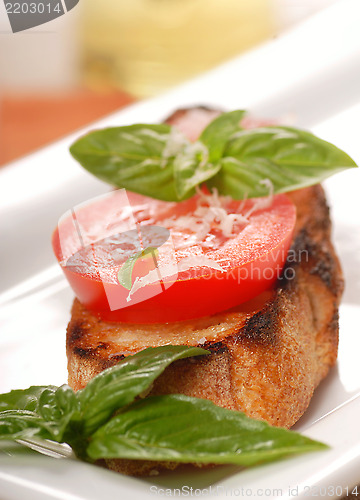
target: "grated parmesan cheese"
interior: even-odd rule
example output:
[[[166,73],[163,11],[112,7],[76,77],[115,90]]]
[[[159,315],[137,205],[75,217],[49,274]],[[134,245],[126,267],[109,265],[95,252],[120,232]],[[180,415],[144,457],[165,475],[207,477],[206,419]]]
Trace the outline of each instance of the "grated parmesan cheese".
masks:
[[[248,224],[249,221],[247,217],[240,213],[229,213],[225,207],[231,201],[231,197],[220,197],[216,189],[213,190],[212,194],[207,195],[198,189],[197,192],[199,196],[198,205],[193,214],[181,216],[176,219],[174,217],[166,219],[161,222],[164,227],[172,227],[187,228],[196,235],[197,242],[201,241],[214,229],[218,230],[226,237],[230,237],[233,235],[235,223]]]
[[[174,157],[181,161],[182,168],[186,168],[191,166],[197,154],[200,154],[202,159],[198,167],[200,169],[205,166],[208,162],[209,153],[207,148],[201,141],[190,142],[177,128],[173,127],[170,132],[166,143],[162,153],[161,167],[165,167],[169,158]]]
[[[161,164],[164,168],[165,167],[169,158],[178,155],[189,142],[185,136],[175,127],[172,127],[170,132],[168,136],[168,139],[162,153],[162,158],[163,160]]]
[[[245,206],[246,200],[241,203],[236,213],[228,213],[227,205],[232,201],[231,197],[219,196],[218,191],[214,188],[211,194],[206,194],[197,188],[198,197],[196,210],[191,214],[184,215],[177,218],[172,217],[159,221],[162,227],[170,229],[178,228],[190,230],[191,235],[182,235],[181,243],[176,247],[177,251],[190,246],[199,248],[200,254],[187,256],[175,263],[161,265],[157,268],[152,270],[145,276],[136,278],[126,300],[131,301],[131,296],[140,289],[150,284],[160,283],[168,278],[176,279],[178,273],[199,267],[211,269],[222,272],[227,272],[219,263],[204,255],[202,247],[211,246],[205,244],[204,240],[213,229],[219,230],[226,237],[231,237],[237,224],[248,224],[250,216],[255,212],[269,207],[273,203],[274,190],[270,179],[265,179],[260,182],[269,189],[269,196],[255,199],[251,207],[245,214],[241,213]]]

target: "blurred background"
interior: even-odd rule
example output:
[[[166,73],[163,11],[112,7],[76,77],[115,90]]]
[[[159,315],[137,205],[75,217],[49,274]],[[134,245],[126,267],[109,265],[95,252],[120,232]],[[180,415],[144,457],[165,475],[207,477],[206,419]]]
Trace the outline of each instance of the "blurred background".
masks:
[[[308,17],[340,0],[82,0],[76,7],[51,22],[17,33],[12,33],[3,2],[0,3],[0,166],[55,140],[84,125],[137,100],[156,95],[229,59],[287,30]]]

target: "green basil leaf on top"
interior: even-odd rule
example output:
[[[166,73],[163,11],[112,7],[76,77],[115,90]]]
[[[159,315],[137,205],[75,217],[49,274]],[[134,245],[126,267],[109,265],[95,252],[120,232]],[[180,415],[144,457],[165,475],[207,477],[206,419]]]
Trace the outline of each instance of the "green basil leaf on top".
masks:
[[[109,458],[120,458],[150,460],[168,460],[182,462],[227,464],[231,463],[246,466],[277,459],[287,455],[314,450],[327,449],[326,445],[312,440],[295,432],[271,426],[264,422],[248,418],[241,412],[226,409],[217,406],[210,401],[181,395],[166,395],[164,396],[153,396],[141,401],[137,401],[115,416],[92,436],[87,452],[92,459]]]
[[[237,133],[230,139],[224,151],[221,161],[222,169],[207,183],[210,189],[216,187],[221,195],[229,195],[235,199],[241,199],[245,197],[254,197],[267,195],[266,187],[260,183],[265,179],[269,179],[273,185],[274,193],[279,193],[302,188],[321,182],[331,175],[349,168],[356,167],[356,163],[345,153],[333,145],[321,139],[306,131],[288,127],[264,127],[250,130],[244,130]]]
[[[178,200],[173,177],[173,157],[178,151],[169,151],[169,144],[171,129],[170,125],[154,125],[138,124],[130,126],[109,128],[91,132],[77,140],[70,148],[71,155],[87,170],[98,178],[115,186],[123,188],[145,195],[168,201]]]
[[[180,201],[194,194],[195,194],[195,188],[213,177],[221,168],[220,162],[214,163],[209,162],[209,152],[206,146],[201,141],[197,141],[194,143],[189,143],[174,159],[174,179],[176,192]]]
[[[209,154],[209,161],[213,162],[222,158],[225,147],[233,135],[235,133],[242,129],[241,122],[247,112],[244,110],[237,110],[221,114],[216,118],[204,129],[199,138],[199,140],[208,148]]]
[[[154,348],[150,347],[126,358],[117,365],[104,371],[98,376],[89,381],[86,387],[77,393],[83,417],[85,435],[90,435],[110,418],[115,411],[129,404],[137,397],[149,389],[154,381],[165,369],[169,365],[176,360],[199,355],[209,354],[209,351],[197,347],[177,346],[166,345]]]
[[[241,122],[245,112],[237,110],[219,116],[204,129],[198,141],[192,143],[177,129],[165,124],[159,125],[140,124],[94,131],[81,138],[71,146],[70,152],[89,172],[112,185],[165,201],[180,201],[194,195],[196,187],[206,182],[210,189],[217,188],[220,194],[229,195],[236,199],[261,196],[268,194],[262,182],[266,179],[272,182],[275,194],[309,186],[321,182],[330,175],[355,166],[355,162],[345,153],[331,144],[318,138],[309,132],[289,127],[262,127],[242,131]]]
[[[174,157],[174,174],[175,186],[179,199],[183,199],[191,194],[194,194],[195,188],[215,176],[221,170],[221,164],[218,160],[221,158],[226,145],[232,135],[241,129],[241,121],[245,114],[244,110],[238,110],[222,114],[211,122],[204,130],[200,136],[198,141],[194,143],[190,143]]]
[[[220,165],[215,166],[209,163],[207,148],[200,143],[193,144],[179,131],[167,125],[152,125],[138,124],[132,126],[111,128],[91,132],[77,141],[71,146],[70,151],[74,158],[79,161],[82,166],[97,177],[118,187],[125,188],[138,193],[167,201],[178,201],[186,198],[194,194],[194,188],[207,180],[219,171]]]

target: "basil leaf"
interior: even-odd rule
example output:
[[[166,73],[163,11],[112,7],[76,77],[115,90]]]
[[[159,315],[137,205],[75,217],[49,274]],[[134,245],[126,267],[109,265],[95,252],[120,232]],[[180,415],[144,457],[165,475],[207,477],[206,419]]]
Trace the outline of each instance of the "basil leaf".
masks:
[[[93,459],[108,458],[121,458],[151,460],[168,460],[182,462],[214,463],[221,464],[231,463],[246,466],[277,459],[286,455],[327,448],[326,446],[294,432],[271,426],[264,422],[248,418],[243,413],[218,407],[210,401],[179,395],[168,395],[164,396],[154,396],[134,403],[124,411],[116,415],[93,435],[87,450],[88,455]]]
[[[251,465],[293,453],[325,448],[326,446],[284,429],[272,428],[268,424],[251,419],[241,413],[216,406],[210,401],[179,395],[155,396],[133,402],[135,398],[150,388],[153,381],[172,362],[183,358],[209,353],[201,348],[182,346],[164,346],[156,348],[149,348],[125,359],[122,363],[101,373],[89,382],[86,388],[76,393],[68,386],[32,387],[23,391],[14,391],[0,396],[1,408],[5,411],[0,411],[0,441],[19,440],[22,444],[44,452],[49,448],[49,440],[68,443],[79,458],[90,461],[100,458],[121,458],[209,463],[233,463],[243,465]]]
[[[220,163],[209,163],[209,152],[205,145],[199,141],[190,144],[182,151],[178,153],[174,160],[174,179],[176,192],[179,200],[180,200],[195,194],[195,187],[206,181],[218,173],[221,167]]]
[[[288,127],[265,127],[256,129],[239,131],[228,143],[224,151],[224,156],[221,160],[221,171],[207,183],[210,188],[216,187],[221,195],[229,195],[235,199],[241,199],[245,197],[252,197],[263,196],[267,194],[266,189],[260,182],[265,179],[269,179],[273,185],[275,193],[279,193],[302,188],[321,182],[328,177],[333,174],[349,168],[356,167],[355,163],[348,155],[338,148],[306,131]]]
[[[47,455],[55,453],[65,456],[70,456],[69,448],[63,444],[57,444],[66,440],[73,448],[76,452],[77,456],[85,458],[84,449],[84,443],[82,439],[79,447],[77,443],[79,436],[75,433],[70,441],[66,438],[60,441],[55,439],[53,433],[49,429],[49,422],[45,421],[44,419],[34,412],[26,410],[7,410],[0,413],[0,453],[5,453],[13,454],[14,452],[21,453],[24,448]],[[16,445],[13,441],[17,441]]]
[[[178,200],[173,179],[173,155],[171,151],[167,154],[167,148],[172,128],[168,125],[154,125],[138,124],[132,126],[109,128],[91,132],[78,140],[70,147],[71,154],[84,168],[97,177],[115,186],[123,188],[148,196],[167,201]]]
[[[67,442],[71,443],[73,433],[69,428],[74,425],[73,422],[77,422],[81,420],[80,408],[77,396],[73,390],[67,384],[55,389],[45,390],[41,395],[37,411],[38,415],[43,419],[45,427],[51,435],[52,439],[58,442],[62,442],[67,434]],[[82,424],[77,426],[76,433],[78,433]]]
[[[209,351],[197,347],[177,346],[171,346],[167,345],[154,348],[150,347],[134,355],[127,357],[117,365],[104,371],[91,380],[86,387],[77,393],[83,418],[85,435],[90,435],[110,418],[115,411],[132,402],[135,398],[148,389],[156,378],[164,371],[167,366],[176,360],[199,355],[209,354]]]
[[[27,389],[23,390],[14,390],[8,393],[2,394],[0,396],[0,411],[11,410],[17,410],[17,409],[33,411],[37,410],[39,404],[39,400],[42,393],[46,390],[54,390],[54,391],[58,388],[54,386],[32,386]]]
[[[153,247],[148,247],[148,248],[137,253],[127,259],[120,269],[117,276],[119,282],[122,286],[128,290],[130,290],[132,286],[132,274],[135,264],[140,258],[148,256],[148,258],[152,258],[149,256],[152,255],[153,260],[158,252],[157,248]]]
[[[52,437],[46,428],[43,420],[39,415],[32,411],[26,410],[8,410],[0,412],[0,440],[6,440],[27,439],[36,436],[51,439]]]
[[[6,426],[10,423],[16,429],[17,424],[21,430],[22,420],[26,423],[24,430],[26,430],[26,435],[38,435],[43,438],[50,439],[60,442],[62,441],[71,421],[79,417],[78,405],[74,391],[67,384],[60,387],[50,386],[34,386],[24,390],[17,390],[4,394],[0,395],[0,418],[3,426],[0,430],[0,436],[3,438],[6,433]],[[28,426],[31,431],[27,431]],[[37,427],[39,432],[35,432]]]
[[[180,132],[166,124],[158,125],[139,124],[126,127],[109,128],[92,132],[79,139],[71,146],[70,151],[83,167],[99,178],[113,185],[155,198],[167,201],[180,201],[193,195],[197,186],[204,182],[211,188],[217,188],[220,194],[229,195],[236,199],[267,195],[266,188],[259,182],[269,178],[274,186],[275,194],[309,186],[322,181],[329,176],[342,170],[356,166],[353,160],[341,150],[305,131],[289,127],[264,127],[248,130],[241,130],[241,120],[246,112],[242,110],[236,110],[219,116],[205,128],[197,142],[193,144]]]
[[[203,131],[199,139],[209,150],[209,161],[217,161],[222,157],[226,145],[233,134],[242,129],[241,122],[247,112],[243,110],[235,110],[235,111],[224,113],[213,120]]]

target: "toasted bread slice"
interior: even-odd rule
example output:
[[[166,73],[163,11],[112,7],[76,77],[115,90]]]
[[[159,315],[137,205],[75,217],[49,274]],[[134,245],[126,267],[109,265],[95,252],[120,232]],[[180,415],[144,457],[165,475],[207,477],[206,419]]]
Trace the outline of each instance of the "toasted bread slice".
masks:
[[[215,404],[228,408],[244,411],[248,416],[265,420],[274,425],[289,428],[299,419],[308,406],[314,390],[336,361],[338,340],[338,307],[343,288],[343,281],[340,266],[330,239],[331,228],[328,209],[322,186],[312,186],[289,194],[297,208],[297,221],[291,250],[286,263],[286,273],[273,290],[265,293],[253,300],[227,311],[203,318],[175,323],[142,325],[105,322],[85,309],[78,300],[74,301],[71,319],[67,332],[67,347],[69,383],[75,390],[82,388],[96,374],[127,356],[147,347],[168,344],[180,344],[205,347],[212,352],[208,356],[181,360],[174,363],[155,382],[151,394],[179,393],[212,400]],[[111,468],[132,474],[144,474],[160,466],[171,468],[176,464],[118,460],[112,460],[107,463]]]

